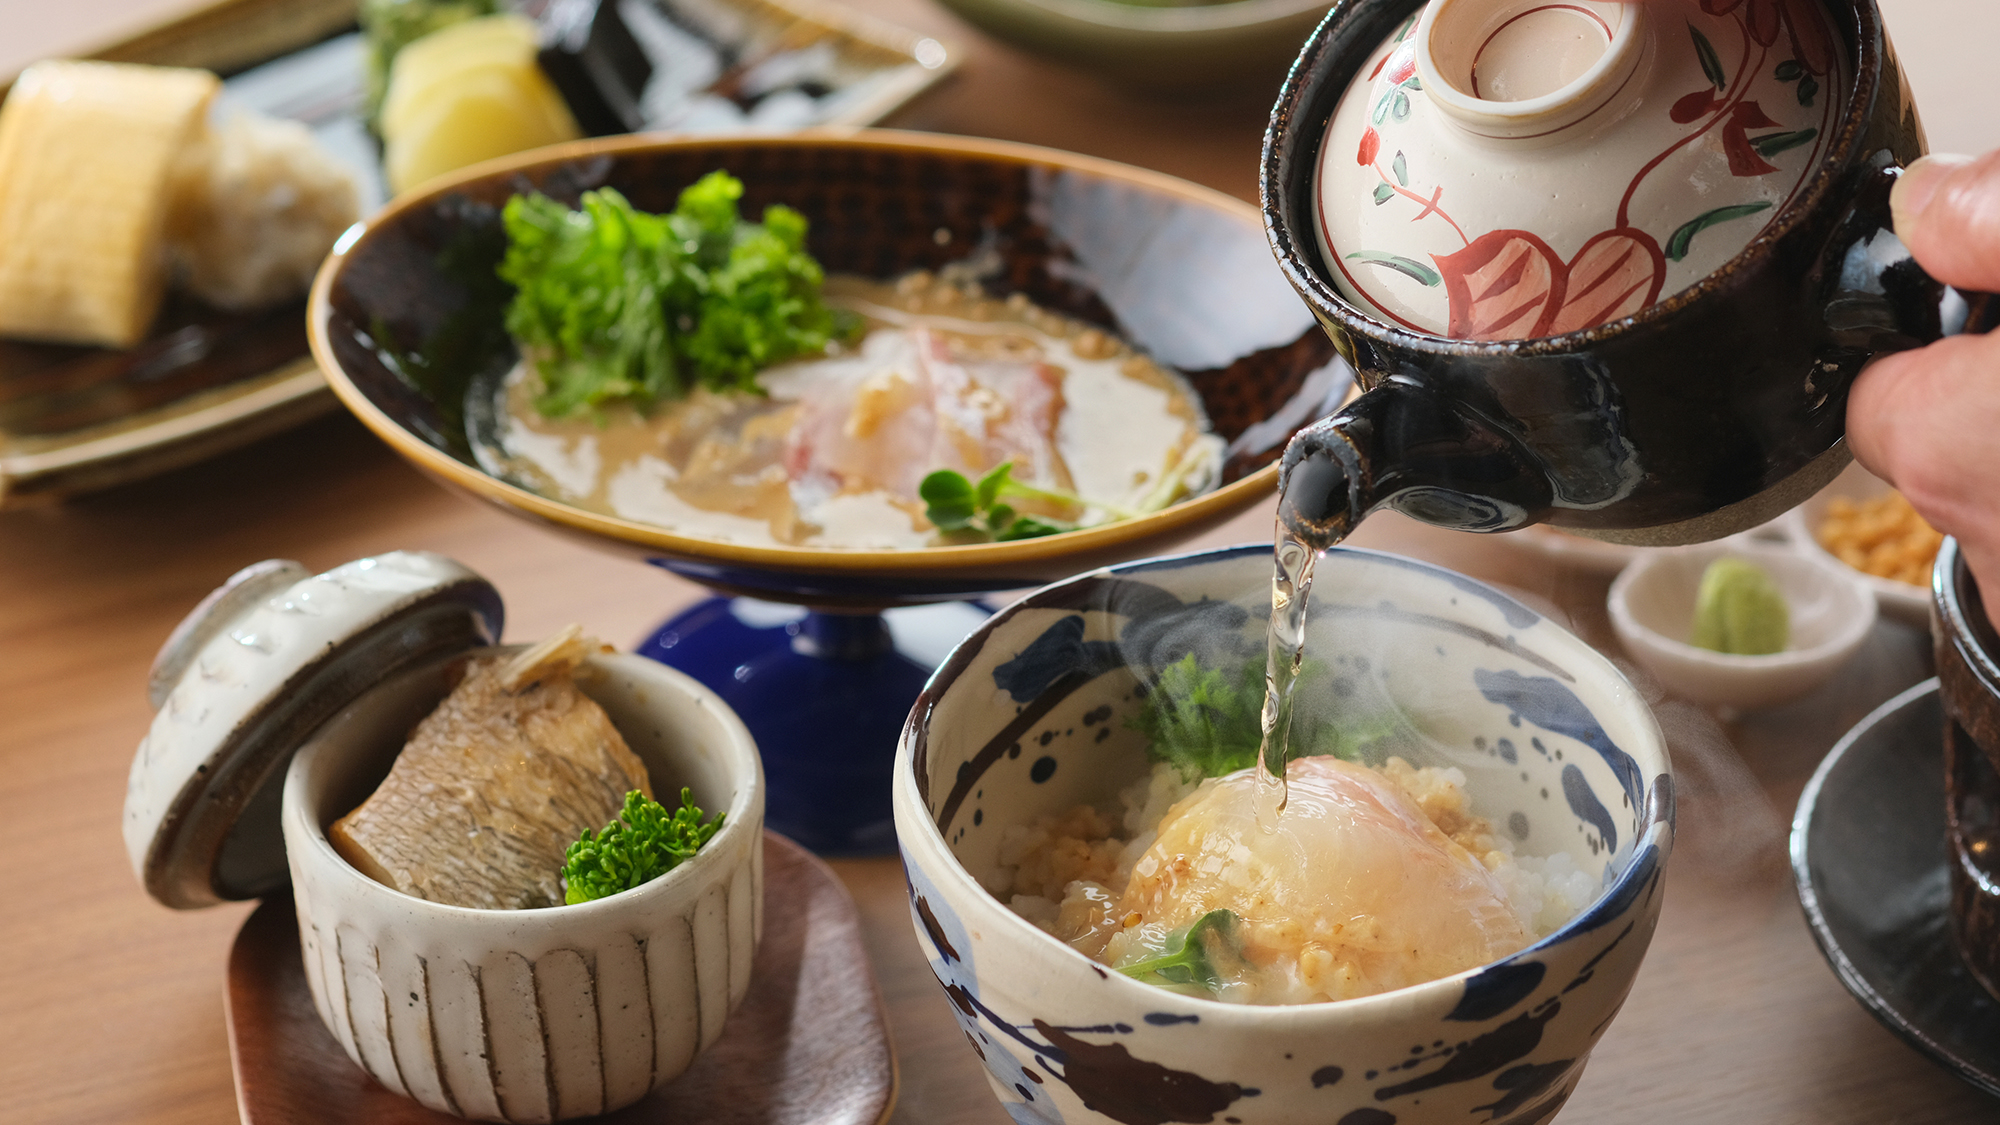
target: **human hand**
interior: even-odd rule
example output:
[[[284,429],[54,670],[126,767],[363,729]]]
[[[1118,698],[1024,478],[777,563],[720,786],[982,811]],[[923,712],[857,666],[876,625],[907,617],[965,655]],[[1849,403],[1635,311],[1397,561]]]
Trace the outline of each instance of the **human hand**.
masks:
[[[2000,629],[2000,484],[2000,334],[1951,337],[1920,349],[1887,356],[1866,368],[1852,387],[1847,412],[1848,443],[1856,458],[1871,471],[1895,485],[1930,525],[1953,537],[1986,600],[1989,619]],[[1977,158],[1933,154],[1914,163],[1903,173],[1890,196],[1896,233],[1922,267],[1936,279],[1967,290],[2000,291],[2000,151]]]

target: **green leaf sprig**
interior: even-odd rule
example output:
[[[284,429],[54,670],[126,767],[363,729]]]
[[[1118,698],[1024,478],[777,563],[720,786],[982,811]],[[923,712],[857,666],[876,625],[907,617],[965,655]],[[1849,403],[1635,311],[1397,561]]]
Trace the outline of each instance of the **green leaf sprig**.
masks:
[[[975,483],[954,469],[939,469],[926,476],[919,486],[919,496],[927,503],[926,518],[941,531],[974,540],[1009,541],[1039,537],[1076,529],[1077,525],[1020,512],[1005,499],[1035,499],[1078,507],[1098,507],[1118,518],[1129,518],[1137,513],[1121,507],[1087,499],[1072,492],[1029,484],[1012,478],[1013,463],[1008,460],[986,473]]]
[[[681,789],[681,808],[671,811],[636,790],[628,792],[623,812],[600,832],[585,829],[579,839],[567,849],[562,873],[566,904],[577,904],[631,889],[660,876],[694,855],[723,825],[724,813],[704,824],[702,810],[693,804],[689,788]]]
[[[744,184],[717,170],[682,191],[674,211],[661,216],[637,210],[613,188],[585,192],[576,211],[541,194],[516,195],[505,207],[503,219],[509,244],[497,274],[517,290],[506,314],[506,328],[534,359],[544,387],[534,406],[544,416],[561,417],[623,399],[644,408],[656,400],[682,398],[695,387],[756,392],[755,374],[769,364],[824,349],[830,340],[853,334],[860,321],[825,307],[821,296],[822,268],[804,249],[807,220],[789,207],[767,207],[761,223],[744,222],[737,211]]]
[[[1228,909],[1216,909],[1205,914],[1190,925],[1163,954],[1118,968],[1121,973],[1148,984],[1196,985],[1212,993],[1219,989],[1230,962],[1242,960],[1237,932],[1238,916]]]
[[[1262,740],[1262,712],[1265,696],[1264,666],[1259,662],[1245,662],[1233,675],[1211,667],[1203,667],[1192,652],[1162,669],[1150,687],[1145,704],[1129,724],[1148,738],[1150,757],[1173,765],[1185,781],[1221,776],[1257,763]]]
[[[1262,747],[1262,717],[1266,691],[1264,661],[1247,661],[1231,672],[1202,665],[1193,652],[1160,669],[1149,686],[1144,706],[1126,724],[1146,737],[1150,759],[1172,765],[1185,781],[1222,776],[1257,764]],[[1344,716],[1338,721],[1295,719],[1290,743],[1293,754],[1329,755],[1353,762],[1381,758],[1380,745],[1398,740],[1402,730],[1393,712],[1383,711],[1367,717]],[[1325,665],[1309,660],[1300,671],[1300,681],[1324,675]]]

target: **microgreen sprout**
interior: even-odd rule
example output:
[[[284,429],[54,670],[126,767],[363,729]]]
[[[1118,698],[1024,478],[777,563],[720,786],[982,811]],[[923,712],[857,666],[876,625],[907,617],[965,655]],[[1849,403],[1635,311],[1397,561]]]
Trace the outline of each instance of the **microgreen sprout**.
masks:
[[[927,503],[926,516],[940,531],[996,541],[1011,541],[1044,536],[1075,529],[1077,525],[1018,511],[1007,499],[1043,501],[1069,507],[1096,507],[1121,520],[1138,514],[1127,509],[1087,499],[1069,491],[1038,486],[1012,478],[1013,462],[1007,461],[986,473],[975,483],[956,470],[939,469],[926,476],[919,486],[919,495]]]
[[[1216,909],[1205,914],[1191,925],[1179,937],[1178,944],[1159,955],[1119,968],[1119,972],[1145,983],[1165,983],[1179,985],[1196,985],[1212,992],[1218,989],[1223,978],[1216,961],[1240,959],[1236,932],[1239,917],[1228,909]]]

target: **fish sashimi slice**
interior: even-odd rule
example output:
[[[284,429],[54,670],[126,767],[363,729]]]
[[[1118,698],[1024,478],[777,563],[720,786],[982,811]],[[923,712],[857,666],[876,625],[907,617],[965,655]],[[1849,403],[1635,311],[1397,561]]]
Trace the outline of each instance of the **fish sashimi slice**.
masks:
[[[563,903],[560,875],[566,849],[585,829],[600,830],[619,815],[629,790],[653,796],[645,768],[599,706],[575,687],[574,670],[595,646],[574,626],[524,653],[475,658],[458,686],[418,725],[382,783],[368,799],[329,829],[328,836],[340,855],[364,874],[399,891],[442,904],[487,909],[540,908]]]
[[[1525,947],[1531,940],[1494,874],[1443,831],[1403,789],[1376,769],[1316,755],[1288,763],[1286,808],[1269,827],[1259,823],[1262,779],[1249,769],[1207,783],[1166,814],[1153,845],[1137,863],[1118,910],[1167,929],[1186,926],[1214,909],[1236,912],[1247,971],[1237,983],[1251,1003],[1291,1003],[1349,999],[1432,980],[1489,962]]]
[[[939,423],[933,449],[940,467],[954,467],[974,476],[1011,460],[1018,479],[1069,487],[1071,482],[1056,448],[1056,433],[1064,403],[1061,371],[1042,360],[1040,350],[1018,337],[957,337],[943,333],[925,332],[924,347]]]
[[[1005,461],[1015,462],[1017,478],[1068,487],[1068,475],[1055,444],[1062,406],[1062,370],[1046,362],[1042,349],[1023,335],[972,336],[915,327],[873,332],[853,358],[812,363],[768,370],[759,381],[777,399],[797,399],[802,409],[785,450],[786,475],[810,495],[881,490],[915,501],[924,476],[947,467],[976,477]]]
[[[855,355],[770,368],[758,380],[775,399],[797,401],[800,409],[785,445],[782,462],[788,479],[830,494],[844,490],[863,491],[874,488],[914,497],[929,457],[935,421],[931,387],[912,331],[878,330],[868,335]]]

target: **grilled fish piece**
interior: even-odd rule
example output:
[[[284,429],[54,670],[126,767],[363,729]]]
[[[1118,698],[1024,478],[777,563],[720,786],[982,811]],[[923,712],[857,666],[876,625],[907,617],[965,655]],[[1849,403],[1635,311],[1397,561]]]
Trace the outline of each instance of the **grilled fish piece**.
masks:
[[[384,781],[367,800],[332,826],[328,835],[341,856],[367,876],[405,893],[447,905],[492,909],[524,909],[559,905],[565,900],[559,878],[566,848],[586,829],[599,830],[618,816],[630,789],[653,795],[645,768],[598,705],[574,686],[573,671],[596,645],[574,626],[524,653],[475,659],[460,684],[417,726]]]

